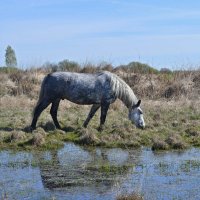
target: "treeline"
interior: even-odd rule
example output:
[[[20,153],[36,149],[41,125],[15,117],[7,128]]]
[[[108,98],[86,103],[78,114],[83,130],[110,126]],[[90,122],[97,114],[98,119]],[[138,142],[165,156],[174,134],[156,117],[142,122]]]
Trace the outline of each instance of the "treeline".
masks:
[[[71,61],[66,59],[56,64],[48,62],[39,67],[33,67],[23,70],[19,68],[13,67],[2,67],[0,68],[0,72],[4,72],[6,73],[20,71],[35,71],[35,70],[48,73],[59,71],[68,71],[72,72],[89,73],[94,73],[100,71],[107,71],[114,72],[119,71],[129,73],[134,73],[147,74],[151,73],[152,74],[156,74],[160,72],[170,73],[171,71],[170,70],[166,68],[161,70],[160,71],[155,68],[143,63],[137,62],[130,62],[129,64],[125,65],[120,65],[116,67],[109,63],[105,62],[98,64],[87,63],[83,64],[82,65],[74,61]]]
[[[144,74],[151,73],[155,74],[159,72],[156,68],[152,67],[147,64],[142,63],[138,62],[130,62],[130,63],[126,65],[122,65],[115,67],[111,64],[106,62],[103,62],[97,65],[92,64],[88,63],[81,65],[79,63],[66,59],[57,63],[50,63],[48,62],[41,66],[42,67],[37,67],[25,70],[34,70],[36,69],[45,72],[66,71],[76,72],[89,73],[93,73],[99,71],[105,70],[113,72],[120,70],[121,71],[129,73],[137,73]],[[17,71],[17,60],[15,52],[13,48],[9,45],[8,45],[5,51],[5,66],[7,67],[0,67],[0,72],[8,72],[6,73]],[[171,72],[168,68],[164,68],[159,71],[161,72],[169,73]]]
[[[46,70],[50,72],[61,71],[81,72],[82,73],[94,73],[98,71],[107,71],[114,72],[119,71],[119,70],[124,72],[139,73],[145,74],[148,73],[157,73],[160,72],[156,69],[152,67],[147,64],[145,64],[138,62],[130,62],[129,64],[125,65],[120,65],[116,67],[115,67],[111,64],[106,62],[102,62],[102,63],[96,65],[89,63],[88,63],[81,65],[76,62],[67,60],[63,60],[57,64],[53,64],[49,63],[44,64],[43,66],[38,69],[42,70]]]

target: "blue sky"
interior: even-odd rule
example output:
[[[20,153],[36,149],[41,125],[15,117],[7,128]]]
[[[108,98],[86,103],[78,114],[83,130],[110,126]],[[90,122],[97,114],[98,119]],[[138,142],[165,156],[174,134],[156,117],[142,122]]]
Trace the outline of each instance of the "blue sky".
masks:
[[[7,45],[11,45],[15,51],[17,58],[19,67],[27,67],[44,64],[46,61],[55,63],[65,59],[79,62],[81,64],[89,62],[98,63],[105,61],[115,65],[126,64],[132,61],[137,61],[149,64],[159,69],[163,67],[171,68],[196,67],[200,66],[200,1],[196,0],[169,0],[165,1],[155,0],[64,0],[0,0],[0,66],[4,65],[5,58],[4,58]]]

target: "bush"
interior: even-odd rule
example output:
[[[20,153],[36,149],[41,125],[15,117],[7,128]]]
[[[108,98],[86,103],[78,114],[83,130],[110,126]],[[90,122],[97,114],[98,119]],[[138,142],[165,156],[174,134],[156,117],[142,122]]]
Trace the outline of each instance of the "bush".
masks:
[[[12,87],[11,95],[15,95],[13,96],[24,94],[30,97],[35,96],[32,94],[34,91],[33,87],[34,88],[38,82],[35,77],[30,74],[32,73],[26,72],[18,71],[10,74],[9,77],[12,81],[13,82],[14,82],[16,87]]]
[[[73,61],[65,60],[62,61],[58,63],[58,67],[59,71],[67,71],[74,72],[78,72],[80,71],[80,67],[79,64]]]
[[[122,65],[117,68],[120,69],[124,71],[125,72],[138,73],[145,74],[149,73],[153,74],[151,73],[156,74],[160,72],[154,68],[149,66],[149,65],[138,62],[132,62],[127,65]]]
[[[98,69],[96,66],[89,63],[88,63],[85,65],[84,66],[80,72],[83,73],[97,73],[95,72],[99,71],[99,67]]]
[[[59,71],[58,65],[53,63],[46,62],[43,66],[38,69],[40,71],[41,71],[49,73]]]

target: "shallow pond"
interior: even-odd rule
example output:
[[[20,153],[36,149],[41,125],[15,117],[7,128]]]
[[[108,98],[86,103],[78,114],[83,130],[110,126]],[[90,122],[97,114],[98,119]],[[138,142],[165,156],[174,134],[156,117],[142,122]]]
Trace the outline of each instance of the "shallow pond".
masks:
[[[59,199],[82,200],[86,199],[97,200],[116,199],[116,195],[127,194],[134,192],[144,195],[144,199],[200,199],[200,191],[199,187],[200,179],[200,149],[193,148],[185,151],[175,151],[154,153],[150,149],[144,148],[135,150],[129,149],[124,149],[88,148],[77,146],[71,143],[66,143],[64,148],[58,151],[36,152],[23,152],[1,151],[0,154],[0,199]]]

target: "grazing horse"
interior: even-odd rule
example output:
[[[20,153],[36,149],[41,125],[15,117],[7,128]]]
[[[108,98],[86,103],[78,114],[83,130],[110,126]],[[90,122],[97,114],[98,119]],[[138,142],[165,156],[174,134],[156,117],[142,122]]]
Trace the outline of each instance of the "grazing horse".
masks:
[[[98,109],[101,107],[101,111],[100,122],[99,130],[102,130],[110,104],[114,102],[118,98],[124,103],[129,110],[129,119],[139,128],[144,128],[145,126],[143,117],[143,113],[140,107],[141,100],[138,101],[131,88],[120,78],[116,75],[107,71],[103,71],[95,74],[90,74],[66,72],[55,72],[47,75],[44,79],[42,83],[41,88],[39,99],[33,113],[33,118],[31,126],[32,129],[35,129],[38,118],[43,110],[50,104],[52,104],[50,111],[53,120],[56,128],[60,129],[59,123],[57,119],[57,112],[60,100],[66,99],[77,104],[86,105],[92,105],[91,109],[83,125],[85,128]]]

